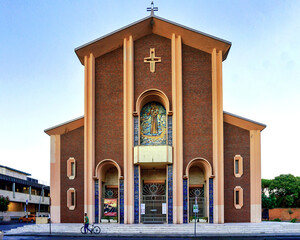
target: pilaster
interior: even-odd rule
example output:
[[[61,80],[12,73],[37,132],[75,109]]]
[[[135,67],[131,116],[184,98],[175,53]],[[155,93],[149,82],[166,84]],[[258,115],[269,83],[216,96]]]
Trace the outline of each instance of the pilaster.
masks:
[[[172,36],[171,48],[172,60],[172,99],[173,121],[173,146],[174,156],[173,160],[174,178],[173,194],[174,198],[173,205],[173,223],[183,223],[183,200],[182,196],[183,192],[183,130],[182,95],[182,45],[181,36],[173,33]]]
[[[260,130],[250,130],[250,214],[251,222],[261,222],[261,147]]]
[[[60,152],[61,154],[60,145],[60,135],[51,135],[50,138],[51,145],[50,148],[50,186],[51,190],[50,193],[51,203],[50,207],[51,221],[54,223],[60,223],[61,221],[60,213],[61,209],[61,200],[60,198],[61,194],[60,189],[61,191],[60,161]]]
[[[222,51],[218,51],[215,49],[213,49],[212,56],[212,106],[213,128],[213,166],[215,178],[213,181],[214,197],[214,223],[224,223],[224,159],[223,128],[223,101],[222,78]]]
[[[134,131],[133,126],[133,110],[134,102],[133,98],[134,94],[134,62],[133,64],[134,56],[133,40],[132,35],[128,37],[124,38],[123,43],[123,108],[124,134],[123,132],[124,138],[124,223],[128,224],[134,223],[134,190],[133,153],[133,144],[134,140],[133,135]]]
[[[84,97],[84,212],[88,214],[91,222],[95,222],[94,209],[95,202],[94,195],[94,185],[93,174],[95,167],[95,60],[94,56],[91,52],[90,54],[84,57],[85,74]]]

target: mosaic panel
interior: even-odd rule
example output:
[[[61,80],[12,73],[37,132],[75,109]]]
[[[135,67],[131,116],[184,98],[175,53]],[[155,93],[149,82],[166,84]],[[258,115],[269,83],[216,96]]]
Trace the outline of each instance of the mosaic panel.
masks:
[[[209,181],[209,223],[213,223],[213,178],[210,178]]]
[[[95,222],[98,223],[99,223],[99,187],[98,180],[95,180]]]
[[[168,165],[168,223],[171,224],[173,223],[173,165]]]
[[[139,138],[138,133],[139,129],[138,122],[138,117],[134,117],[134,146],[138,146]]]
[[[187,196],[188,190],[188,183],[187,179],[183,179],[183,223],[188,223],[188,194]]]
[[[139,166],[135,165],[134,168],[134,223],[138,224],[139,222]]]
[[[168,145],[171,146],[172,146],[172,116],[168,116]]]
[[[120,224],[124,224],[124,181],[122,178],[120,181],[120,205],[119,203],[120,207]]]
[[[142,109],[140,115],[140,144],[143,145],[165,145],[166,143],[166,110],[163,105],[157,102],[150,102],[145,105]]]

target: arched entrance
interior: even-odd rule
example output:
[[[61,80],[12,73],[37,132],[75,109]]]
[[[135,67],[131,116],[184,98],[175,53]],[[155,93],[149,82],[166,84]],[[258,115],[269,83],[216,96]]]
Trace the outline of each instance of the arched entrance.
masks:
[[[98,216],[95,216],[96,222],[119,222],[119,191],[120,167],[115,161],[108,159],[102,161],[97,165],[96,170],[96,181],[98,181],[97,185],[98,189],[99,197],[95,199],[95,205],[99,207]]]
[[[212,175],[212,169],[210,163],[206,160],[202,158],[197,158],[190,161],[186,169],[186,175],[188,179],[188,217],[190,223],[195,218],[195,214],[193,211],[193,205],[198,205],[198,212],[196,215],[197,222],[204,221],[208,222],[209,204],[209,179]]]

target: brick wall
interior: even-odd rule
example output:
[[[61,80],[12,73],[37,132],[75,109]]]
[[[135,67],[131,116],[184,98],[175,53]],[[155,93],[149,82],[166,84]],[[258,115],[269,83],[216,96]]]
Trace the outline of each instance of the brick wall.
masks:
[[[185,171],[187,165],[192,158],[200,157],[204,158],[212,164],[212,83],[211,60],[211,55],[183,44],[182,49],[183,80],[183,155],[184,163],[183,170]]]
[[[84,188],[84,127],[79,128],[62,135],[61,136],[61,223],[80,223],[83,221],[84,209],[84,200],[83,196]],[[70,188],[75,188],[76,192],[76,206],[75,210],[69,210],[67,206],[67,190]],[[76,161],[76,175],[75,179],[71,180],[67,177],[67,161],[70,157],[74,157]]]
[[[226,123],[224,123],[224,218],[225,222],[250,222],[250,140],[249,131],[240,128]],[[241,155],[243,158],[243,174],[239,179],[234,176],[234,155]],[[243,207],[240,209],[235,209],[234,204],[234,188],[237,186],[241,186],[243,189]]]
[[[135,104],[139,95],[144,91],[151,88],[159,89],[165,93],[169,99],[171,105],[172,99],[172,88],[171,65],[171,40],[154,34],[152,34],[139,39],[134,42],[134,76],[135,80],[134,87],[134,96]],[[150,56],[150,48],[155,48],[155,56],[161,57],[161,63],[155,63],[155,72],[153,73],[150,72],[150,63],[144,63],[144,58]]]
[[[103,159],[114,159],[120,166],[123,170],[123,47],[116,50],[99,57],[95,61],[95,68],[96,72],[95,79],[95,150],[96,165]]]
[[[283,221],[289,221],[293,219],[293,218],[297,218],[300,222],[300,209],[298,208],[277,208],[273,209],[269,209],[269,220],[275,220],[273,219],[278,218]],[[292,212],[292,214],[289,214],[289,210],[293,211]]]

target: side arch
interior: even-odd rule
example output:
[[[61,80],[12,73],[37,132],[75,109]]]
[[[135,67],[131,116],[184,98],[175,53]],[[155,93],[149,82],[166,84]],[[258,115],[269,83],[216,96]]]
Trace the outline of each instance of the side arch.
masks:
[[[209,205],[209,184],[210,178],[213,178],[213,170],[211,165],[206,159],[199,157],[198,157],[189,161],[188,165],[186,166],[185,173],[186,184],[187,189],[186,202],[187,214],[186,212],[187,218],[188,219],[189,219],[190,211],[190,196],[189,198],[190,192],[190,171],[191,167],[196,166],[201,168],[204,174],[204,183],[205,185],[204,190],[206,194],[204,196],[206,202],[205,205],[206,213],[205,215],[210,218]]]
[[[198,166],[203,167],[206,175],[206,179],[213,177],[213,172],[211,164],[205,159],[200,157],[199,157],[192,159],[188,164],[186,168],[185,174],[188,178],[189,174],[189,169],[194,165]]]
[[[101,161],[100,161],[97,165],[95,169],[95,173],[94,178],[99,179],[100,177],[100,173],[103,172],[101,171],[106,169],[103,169],[109,167],[109,165],[112,165],[116,167],[118,171],[118,177],[120,180],[121,176],[121,169],[118,163],[115,161],[111,159],[105,159]]]

